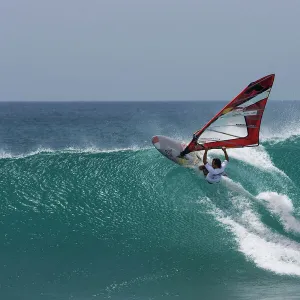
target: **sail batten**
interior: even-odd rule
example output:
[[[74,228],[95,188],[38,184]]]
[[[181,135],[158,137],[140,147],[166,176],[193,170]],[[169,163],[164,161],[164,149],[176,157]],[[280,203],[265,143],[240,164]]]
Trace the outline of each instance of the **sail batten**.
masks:
[[[219,131],[211,129],[206,129],[209,131],[222,134],[227,135],[233,137],[240,138],[240,136],[235,135],[224,132]]]

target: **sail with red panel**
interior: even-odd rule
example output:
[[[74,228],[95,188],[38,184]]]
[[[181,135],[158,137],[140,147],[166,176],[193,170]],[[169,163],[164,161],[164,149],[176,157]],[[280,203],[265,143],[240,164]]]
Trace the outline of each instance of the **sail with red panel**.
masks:
[[[265,107],[273,85],[275,74],[271,74],[251,83],[238,95],[231,101],[217,114],[202,128],[194,133],[192,141],[189,144],[181,154],[182,155],[195,151],[203,150],[205,148],[215,149],[223,147],[231,148],[235,148],[255,146],[259,146],[259,135],[261,122]]]

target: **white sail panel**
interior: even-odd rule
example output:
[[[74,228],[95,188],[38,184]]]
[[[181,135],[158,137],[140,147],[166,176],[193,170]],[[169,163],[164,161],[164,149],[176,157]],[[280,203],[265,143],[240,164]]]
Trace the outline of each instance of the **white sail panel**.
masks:
[[[219,118],[214,122],[203,132],[199,138],[199,141],[203,142],[204,141],[214,141],[227,140],[235,138],[247,137],[248,133],[247,126],[245,121],[245,117],[240,113],[237,114],[236,111],[232,111],[224,115]]]

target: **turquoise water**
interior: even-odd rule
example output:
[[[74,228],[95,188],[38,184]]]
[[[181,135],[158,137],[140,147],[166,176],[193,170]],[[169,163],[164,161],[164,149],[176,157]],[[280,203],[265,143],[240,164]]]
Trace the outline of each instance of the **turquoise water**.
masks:
[[[109,103],[0,103],[1,113],[0,139],[1,143],[0,175],[1,221],[1,299],[243,299],[300,299],[300,189],[298,165],[300,144],[299,117],[300,102],[269,102],[262,125],[261,145],[255,148],[229,149],[230,163],[227,171],[230,177],[218,185],[208,185],[197,171],[182,168],[163,157],[151,144],[152,135],[161,134],[185,141],[223,106],[225,102]],[[209,157],[223,157],[220,150],[209,152]]]

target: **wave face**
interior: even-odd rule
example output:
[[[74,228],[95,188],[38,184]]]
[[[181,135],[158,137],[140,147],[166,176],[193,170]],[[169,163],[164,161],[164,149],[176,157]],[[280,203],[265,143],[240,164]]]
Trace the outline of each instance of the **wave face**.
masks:
[[[1,239],[1,299],[210,299],[280,299],[297,297],[300,293],[300,187],[298,166],[300,145],[299,122],[294,111],[300,108],[297,102],[269,102],[264,118],[260,146],[255,148],[229,149],[228,179],[224,179],[219,185],[208,185],[199,172],[181,167],[164,158],[151,144],[151,137],[156,134],[167,135],[180,140],[189,140],[191,133],[203,125],[224,103],[96,103],[2,103],[0,139],[2,147],[0,155]],[[209,151],[209,159],[216,156],[223,158],[219,150]]]

